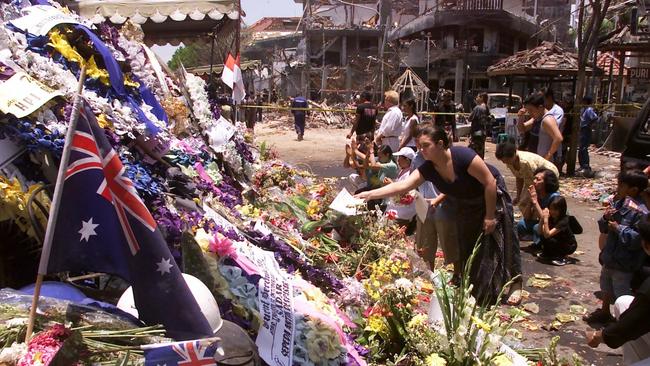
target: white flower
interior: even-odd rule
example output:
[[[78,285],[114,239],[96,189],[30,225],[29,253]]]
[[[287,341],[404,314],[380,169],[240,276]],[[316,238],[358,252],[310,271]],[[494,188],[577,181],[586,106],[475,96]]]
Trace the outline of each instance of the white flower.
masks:
[[[3,348],[0,354],[0,364],[14,365],[18,363],[23,356],[27,353],[27,344],[23,343],[14,343],[9,347]]]
[[[414,287],[413,283],[408,279],[404,278],[399,278],[399,279],[395,281],[395,284],[396,288],[405,292],[408,293],[412,292],[412,291]]]
[[[25,325],[28,323],[28,318],[12,318],[14,319],[10,319],[5,322],[6,327],[10,328],[13,327],[17,327]]]

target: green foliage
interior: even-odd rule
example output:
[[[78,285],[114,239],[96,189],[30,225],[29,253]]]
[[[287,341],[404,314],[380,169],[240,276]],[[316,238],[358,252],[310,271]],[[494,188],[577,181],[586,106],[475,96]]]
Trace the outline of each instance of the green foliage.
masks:
[[[168,63],[168,65],[172,70],[176,70],[182,63],[185,67],[189,67],[198,66],[200,61],[199,48],[196,43],[192,43],[187,46],[183,46],[177,49]]]

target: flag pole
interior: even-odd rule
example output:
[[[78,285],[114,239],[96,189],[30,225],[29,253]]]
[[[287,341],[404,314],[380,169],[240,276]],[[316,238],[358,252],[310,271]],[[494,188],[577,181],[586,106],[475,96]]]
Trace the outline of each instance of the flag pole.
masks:
[[[86,64],[81,67],[78,85],[77,94],[75,95],[69,124],[67,129],[64,146],[61,159],[58,170],[54,193],[51,202],[49,215],[40,260],[38,272],[32,299],[25,339],[26,344],[32,336],[40,292],[44,278],[47,270],[55,226],[57,220],[64,182],[73,139],[78,119],[81,102],[81,96],[83,89],[86,72]]]

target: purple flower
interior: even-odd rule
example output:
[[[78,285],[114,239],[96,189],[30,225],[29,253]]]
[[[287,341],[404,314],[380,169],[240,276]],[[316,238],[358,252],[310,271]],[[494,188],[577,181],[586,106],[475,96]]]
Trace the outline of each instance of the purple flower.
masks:
[[[312,266],[284,241],[276,238],[272,235],[265,236],[255,231],[248,232],[249,239],[256,245],[262,248],[273,252],[278,264],[289,272],[300,271],[305,279],[321,289],[325,292],[333,292],[337,293],[344,288],[343,284],[336,277],[326,270]]]
[[[245,160],[250,163],[254,163],[254,158],[249,148],[248,144],[245,143],[241,138],[237,137],[232,141],[235,143],[235,147],[237,151],[243,158]]]

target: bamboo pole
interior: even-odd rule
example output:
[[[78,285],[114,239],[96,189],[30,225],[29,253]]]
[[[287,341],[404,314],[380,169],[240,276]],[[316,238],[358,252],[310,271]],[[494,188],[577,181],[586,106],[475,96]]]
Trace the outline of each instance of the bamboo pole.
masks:
[[[79,111],[81,103],[81,94],[83,90],[84,82],[86,74],[86,65],[84,64],[81,69],[78,84],[77,93],[73,103],[73,107],[66,135],[64,148],[59,166],[56,183],[53,196],[41,255],[38,272],[31,305],[25,339],[26,344],[32,336],[40,292],[44,278],[47,270],[56,223],[63,190],[64,181],[72,145],[72,141],[76,128],[79,116]]]

